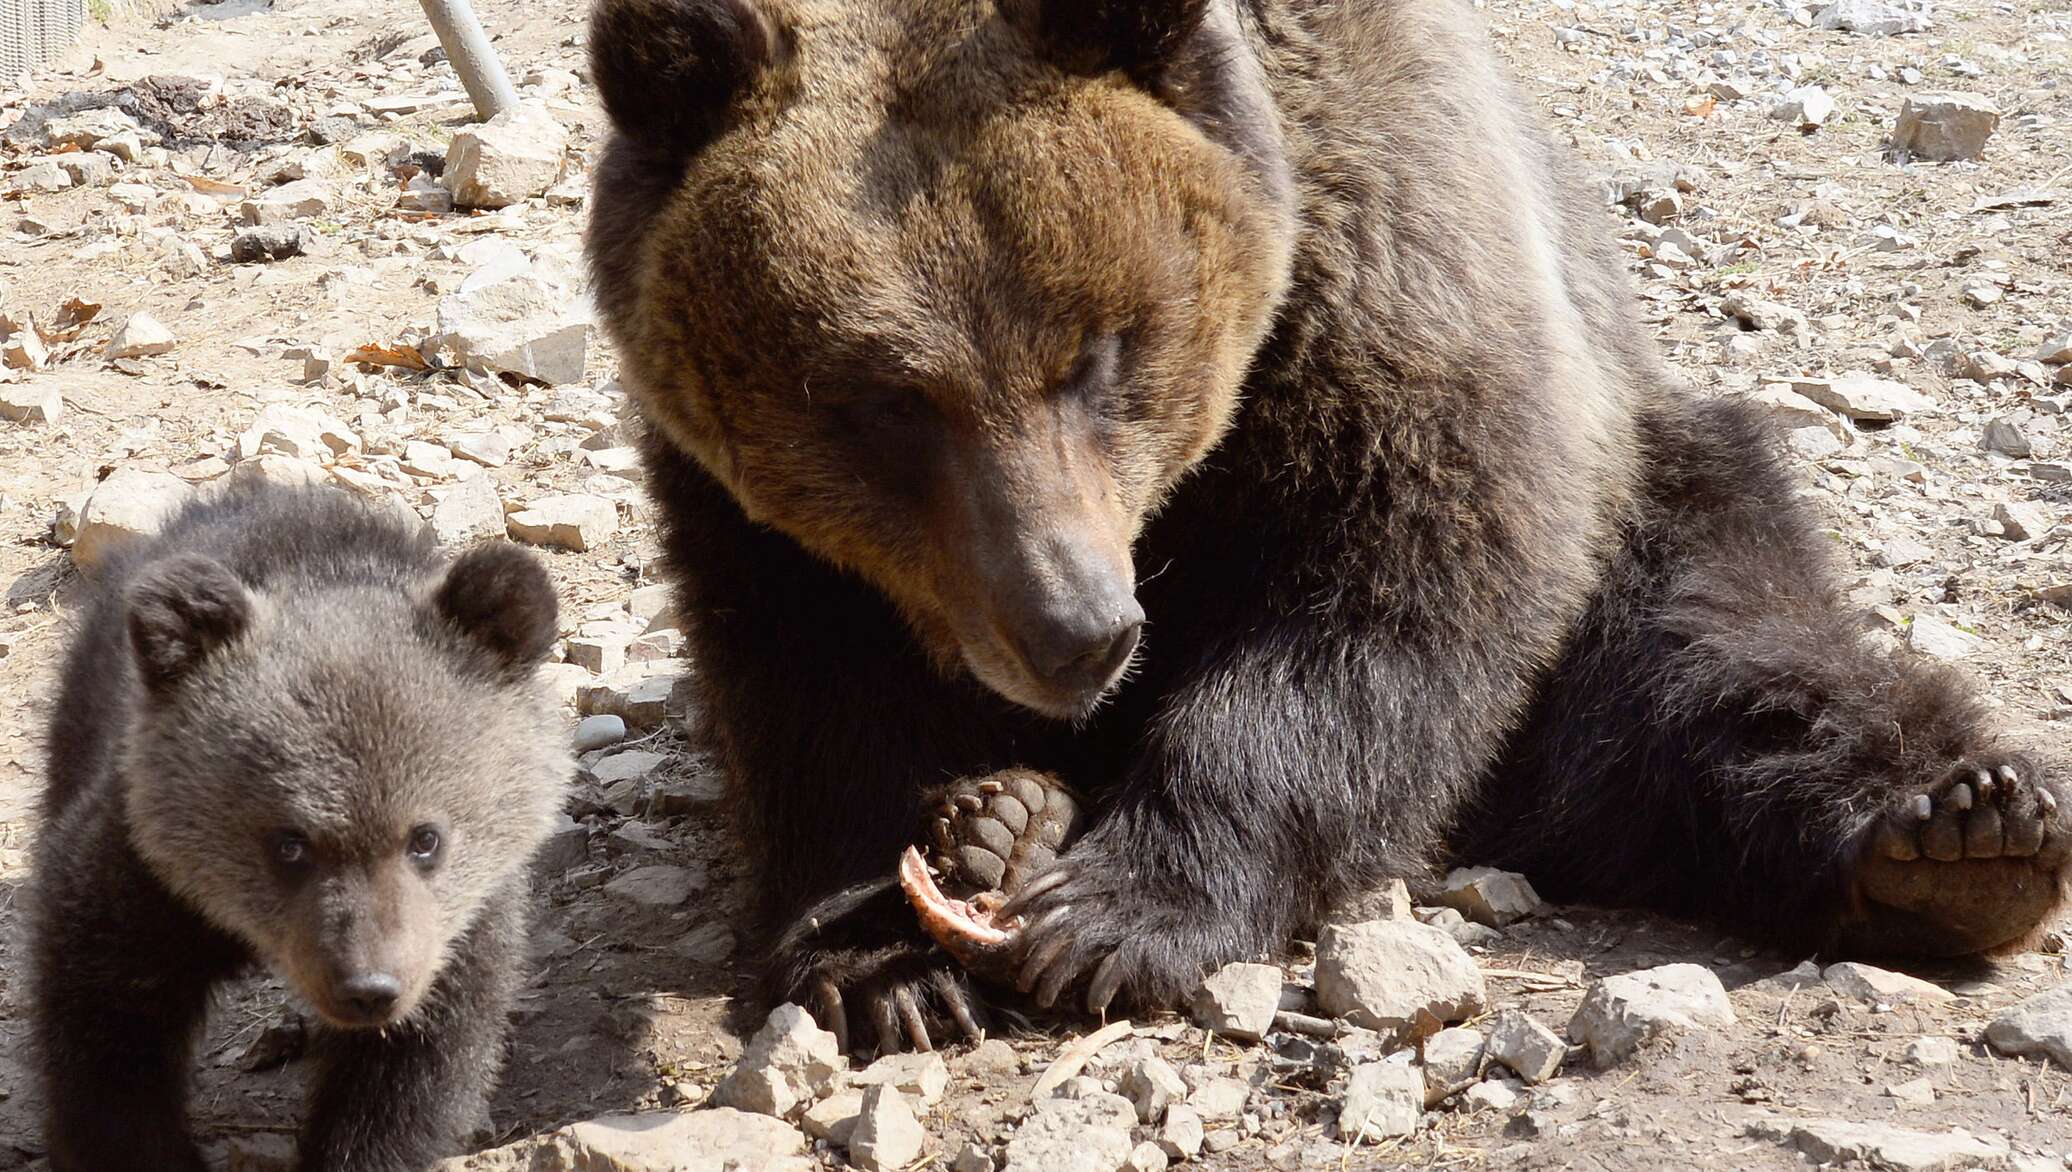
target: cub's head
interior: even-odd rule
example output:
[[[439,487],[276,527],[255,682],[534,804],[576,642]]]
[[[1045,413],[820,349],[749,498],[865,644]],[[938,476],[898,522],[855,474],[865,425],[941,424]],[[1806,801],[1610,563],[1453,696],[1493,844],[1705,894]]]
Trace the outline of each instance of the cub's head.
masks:
[[[198,554],[175,555],[146,566],[124,594],[131,652],[142,687],[136,734],[125,747],[126,805],[132,840],[157,875],[217,925],[247,942],[329,1022],[340,1027],[379,1027],[407,1019],[419,1005],[486,899],[517,881],[559,810],[572,767],[553,712],[533,684],[534,670],[555,636],[556,598],[539,564],[516,549],[487,547],[463,556],[439,579],[412,589],[385,585],[308,592],[251,590],[220,563]]]
[[[1062,718],[1085,713],[1118,680],[1138,640],[1132,541],[1165,494],[1220,438],[1286,285],[1293,215],[1277,117],[1228,5],[1177,0],[600,0],[592,26],[593,72],[617,130],[596,184],[589,244],[599,301],[622,355],[624,377],[664,439],[699,462],[757,520],[876,584],[945,666],[961,664],[1002,696]]]

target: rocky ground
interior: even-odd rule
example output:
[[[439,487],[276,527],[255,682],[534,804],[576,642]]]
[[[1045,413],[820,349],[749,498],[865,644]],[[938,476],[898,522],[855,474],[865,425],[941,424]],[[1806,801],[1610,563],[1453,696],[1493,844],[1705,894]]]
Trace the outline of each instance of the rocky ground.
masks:
[[[582,309],[578,238],[601,118],[584,76],[579,5],[487,0],[479,8],[531,107],[511,125],[471,129],[459,87],[415,5],[396,0],[230,0],[114,15],[74,53],[0,98],[0,584],[0,1169],[38,1166],[37,1093],[24,1063],[21,914],[45,720],[78,575],[180,494],[228,476],[327,480],[425,520],[453,543],[502,534],[547,549],[569,625],[556,680],[585,753],[582,795],[540,864],[537,967],[476,1168],[814,1166],[998,1168],[1703,1167],[2064,1168],[2072,1165],[2072,998],[2059,936],[2037,953],[1907,976],[1768,953],[1705,928],[1624,912],[1545,907],[1503,875],[1467,875],[1418,893],[1385,892],[1277,965],[1235,966],[1185,1016],[1012,1031],[981,1046],[851,1070],[795,1011],[759,1018],[736,1006],[739,869],[714,809],[719,790],[676,685],[692,669],[652,569],[655,545],[611,356]],[[1901,9],[1880,3],[1490,0],[1492,35],[1606,196],[1606,224],[1631,254],[1644,314],[1698,392],[1758,396],[1784,424],[1808,494],[1831,522],[1869,638],[1900,640],[1978,673],[2020,737],[2063,747],[2072,697],[2072,13],[2032,0]],[[230,1168],[280,1168],[300,1091],[300,1028],[275,982],[227,996],[200,1053],[197,1123]]]

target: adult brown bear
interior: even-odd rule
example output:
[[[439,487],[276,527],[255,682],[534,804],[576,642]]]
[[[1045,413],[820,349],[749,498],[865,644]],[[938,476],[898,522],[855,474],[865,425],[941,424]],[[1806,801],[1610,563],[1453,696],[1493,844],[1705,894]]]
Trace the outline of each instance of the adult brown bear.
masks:
[[[1679,393],[1640,328],[1601,217],[1527,116],[1466,6],[1447,0],[1355,4],[1234,0],[602,0],[591,32],[596,79],[617,130],[598,177],[590,245],[599,299],[652,435],[647,457],[713,723],[731,769],[771,920],[770,994],[804,1000],[836,1031],[892,1047],[977,1018],[964,973],[920,934],[889,880],[900,849],[928,835],[944,786],[967,809],[993,773],[1025,767],[1068,780],[1092,801],[1090,828],[1017,896],[1019,982],[1044,1004],[1083,984],[1088,1005],[1173,1003],[1216,964],[1273,950],[1352,888],[1423,867],[1444,846],[1525,871],[1550,894],[1716,916],[1755,936],[1806,946],[1960,954],[2021,941],[2059,905],[2067,839],[2053,779],[1998,747],[1968,686],[1936,667],[1866,648],[1836,603],[1823,547],[1758,424],[1740,408]]]

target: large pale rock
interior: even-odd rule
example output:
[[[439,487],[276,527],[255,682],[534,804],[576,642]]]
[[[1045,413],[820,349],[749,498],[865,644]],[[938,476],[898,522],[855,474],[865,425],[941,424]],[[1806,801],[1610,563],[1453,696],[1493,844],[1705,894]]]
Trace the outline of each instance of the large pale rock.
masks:
[[[819,1028],[809,1013],[797,1005],[784,1004],[772,1012],[763,1028],[751,1039],[733,1073],[716,1088],[712,1096],[715,1103],[765,1115],[784,1117],[834,1092],[836,1077],[847,1068],[847,1060],[840,1052],[835,1036]]]
[[[1425,1104],[1425,1078],[1419,1071],[1405,1064],[1385,1061],[1369,1063],[1356,1067],[1349,1076],[1342,1098],[1338,1124],[1341,1138],[1350,1144],[1358,1138],[1367,1142],[1412,1134],[1420,1124]]]
[[[1361,1027],[1399,1035],[1404,1034],[1422,1009],[1444,1023],[1458,1022],[1482,1011],[1487,1005],[1487,985],[1478,967],[1452,937],[1440,929],[1414,922],[1374,921],[1352,925],[1327,925],[1319,937],[1315,980],[1318,1002],[1325,1011]]]
[[[1486,1050],[1485,1037],[1477,1030],[1464,1027],[1451,1027],[1439,1031],[1426,1040],[1424,1050],[1425,1103],[1428,1107],[1474,1084],[1481,1076]]]
[[[461,481],[445,493],[433,510],[430,526],[440,542],[450,546],[464,545],[480,540],[507,537],[508,523],[496,487],[489,476],[477,475]]]
[[[1444,878],[1436,903],[1458,910],[1467,920],[1491,927],[1500,928],[1538,913],[1544,905],[1524,875],[1488,867],[1466,867],[1453,870]]]
[[[1894,1172],[1954,1172],[2008,1167],[2011,1152],[2006,1142],[1990,1136],[1975,1136],[1961,1128],[1945,1132],[1925,1132],[1888,1125],[1832,1119],[1796,1121],[1761,1120],[1747,1129],[1754,1137],[1784,1142],[1823,1166],[1858,1165]]]
[[[134,542],[159,532],[167,519],[191,494],[191,487],[173,474],[120,467],[93,489],[80,513],[71,550],[73,561],[84,572],[92,573],[112,556]]]
[[[1732,1024],[1736,1018],[1718,976],[1701,966],[1684,962],[1602,978],[1589,987],[1567,1030],[1572,1040],[1588,1047],[1597,1066],[1610,1067],[1658,1037]]]
[[[500,208],[543,193],[559,179],[569,136],[566,129],[540,104],[526,101],[479,126],[468,127],[456,133],[449,147],[441,181],[451,193],[456,206],[467,208]]]
[[[302,179],[268,189],[246,200],[240,211],[247,225],[279,225],[323,215],[335,204],[336,194],[328,185],[312,179]]]
[[[852,1162],[869,1172],[888,1172],[905,1167],[919,1157],[926,1140],[925,1132],[904,1096],[892,1086],[876,1085],[863,1091],[860,1112],[849,1139],[848,1148]]]
[[[1923,11],[1911,10],[1880,0],[1839,0],[1819,12],[1815,20],[1815,27],[1873,36],[1889,36],[1905,33],[1926,31],[1931,25],[1930,17]]]
[[[1930,91],[1910,95],[1905,99],[1892,136],[1894,145],[1917,157],[1937,161],[1972,160],[1980,157],[1988,139],[1996,131],[2002,116],[1995,102],[1980,94],[1961,91]]]
[[[616,533],[618,528],[617,505],[608,498],[586,494],[569,494],[538,499],[529,507],[510,514],[505,521],[510,538],[524,543],[579,552],[593,549]]]
[[[1908,975],[1877,968],[1856,962],[1842,962],[1827,967],[1823,972],[1823,979],[1836,992],[1865,1002],[1892,1005],[1911,1003],[1940,1003],[1955,1000],[1955,995],[1937,985]]]
[[[1921,614],[1914,618],[1908,629],[1908,644],[1916,651],[1937,659],[1953,660],[1966,658],[1984,647],[1983,641],[1977,636],[1961,630],[1931,615]]]
[[[1985,1035],[1987,1043],[2000,1053],[2013,1056],[2047,1056],[2067,1070],[2072,1070],[2072,983],[2029,998],[2001,1012],[1988,1026]]]
[[[752,1172],[805,1152],[806,1138],[795,1128],[775,1118],[723,1108],[680,1113],[662,1112],[609,1116],[573,1125],[551,1135],[533,1156],[527,1172]]]
[[[1860,422],[1893,422],[1909,414],[1932,409],[1933,400],[1901,383],[1856,370],[1831,378],[1802,378],[1791,380],[1790,389],[1814,402]]]
[[[582,380],[593,322],[587,300],[528,272],[521,272],[479,287],[448,295],[439,302],[433,350],[448,362],[484,372],[508,372],[555,386]]]
[[[1506,1010],[1499,1013],[1491,1025],[1487,1048],[1488,1058],[1509,1068],[1529,1085],[1555,1076],[1567,1054],[1568,1047],[1555,1033],[1521,1010]]]
[[[1193,1000],[1193,1018],[1204,1028],[1243,1041],[1258,1041],[1270,1029],[1279,1004],[1283,981],[1281,970],[1277,966],[1249,963],[1234,963],[1225,966],[1206,979]]]
[[[1118,1096],[1098,1093],[1075,1099],[1053,1098],[1039,1102],[1035,1113],[1021,1125],[1007,1145],[1002,1172],[1118,1172],[1128,1160],[1134,1148],[1130,1129],[1136,1119],[1135,1109]]]
[[[109,359],[117,359],[161,355],[171,351],[177,346],[177,339],[171,331],[148,313],[139,311],[130,315],[109,341],[105,353]]]
[[[361,439],[343,422],[319,410],[278,403],[268,405],[259,412],[251,426],[238,439],[238,453],[242,461],[268,453],[304,460],[325,463],[361,447]]]

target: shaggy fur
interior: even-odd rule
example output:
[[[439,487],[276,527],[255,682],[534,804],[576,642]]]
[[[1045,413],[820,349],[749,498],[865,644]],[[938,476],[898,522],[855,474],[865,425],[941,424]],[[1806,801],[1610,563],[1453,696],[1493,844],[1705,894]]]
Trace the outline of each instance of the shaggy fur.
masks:
[[[1720,915],[1772,940],[1959,953],[2020,938],[2056,906],[2064,854],[2053,779],[1998,755],[1965,684],[1933,668],[1860,649],[1766,435],[1739,408],[1681,395],[1638,324],[1601,216],[1532,122],[1466,9],[1447,0],[1335,5],[1265,1],[601,0],[591,46],[616,133],[599,174],[589,243],[599,300],[652,433],[646,457],[708,698],[768,902],[770,996],[808,999],[831,1028],[894,1046],[976,1018],[965,976],[921,939],[888,882],[899,848],[925,836],[921,796],[949,780],[1020,766],[1056,773],[1094,801],[1092,828],[1015,902],[1028,921],[1018,983],[1045,1004],[1083,985],[1088,1003],[1173,1004],[1214,965],[1271,951],[1353,889],[1424,868],[1450,844],[1530,872],[1557,894]],[[1062,689],[1016,650],[1023,626],[1093,609],[1116,580],[1129,583],[1145,624],[1131,678]]]
[[[272,968],[317,1011],[316,1074],[299,1164],[312,1172],[416,1172],[458,1149],[476,1123],[501,1062],[509,1006],[523,972],[527,863],[559,808],[572,764],[532,672],[556,634],[554,593],[537,563],[515,548],[482,547],[444,566],[433,543],[333,490],[237,489],[181,511],[165,530],[101,572],[68,659],[50,736],[50,777],[36,857],[31,975],[34,1027],[47,1093],[46,1139],[54,1172],[201,1170],[185,1118],[186,1069],[212,986],[256,960]]]

